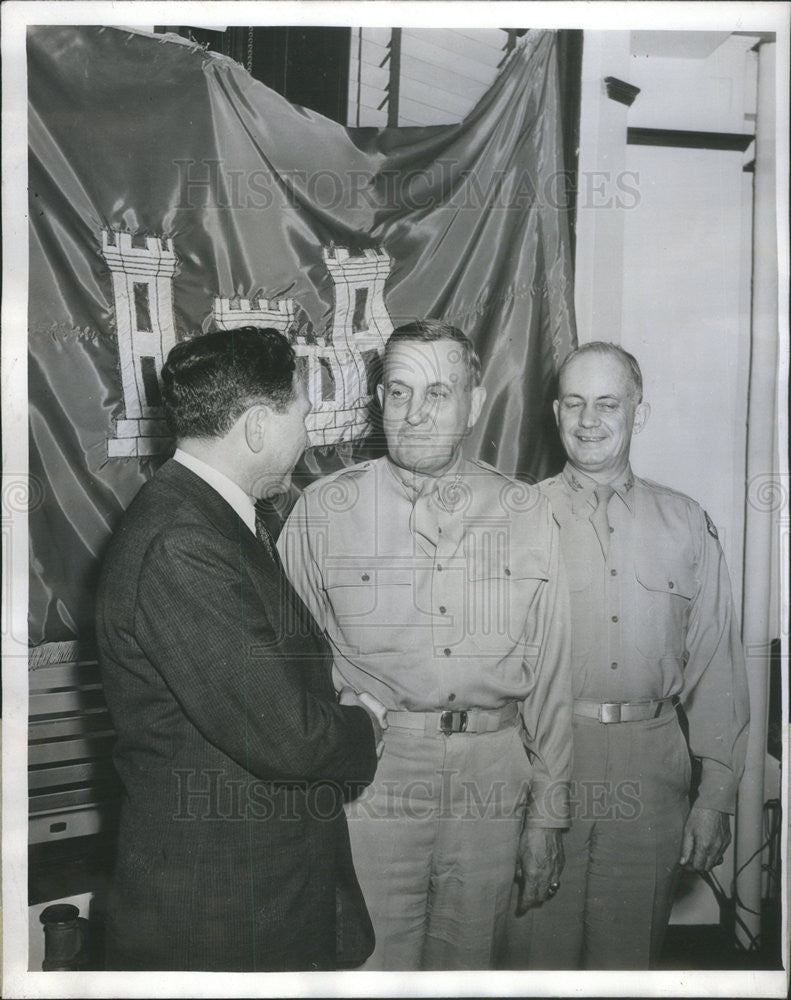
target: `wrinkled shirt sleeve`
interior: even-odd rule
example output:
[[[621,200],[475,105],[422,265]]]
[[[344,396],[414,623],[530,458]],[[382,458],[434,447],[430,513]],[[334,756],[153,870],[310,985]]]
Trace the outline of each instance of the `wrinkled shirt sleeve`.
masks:
[[[744,768],[749,716],[749,702],[744,656],[732,600],[730,582],[722,550],[714,532],[709,529],[705,513],[698,507],[693,515],[693,529],[698,539],[698,591],[691,604],[687,631],[685,680],[682,704],[688,717],[691,754],[701,760],[702,770],[697,805],[729,813],[734,812],[736,792]]]
[[[329,609],[322,583],[321,572],[313,553],[311,534],[308,528],[307,499],[303,494],[297,501],[284,525],[277,542],[277,548],[287,577],[295,590],[313,616],[322,631],[326,631]]]
[[[569,596],[564,566],[560,553],[559,532],[547,501],[546,506],[550,544],[548,579],[539,596],[535,614],[528,615],[525,639],[525,668],[534,678],[533,688],[523,703],[523,715],[529,752],[532,759],[533,773],[530,798],[526,815],[526,825],[530,827],[567,827],[569,823],[569,788],[572,742],[571,717],[571,638]]]

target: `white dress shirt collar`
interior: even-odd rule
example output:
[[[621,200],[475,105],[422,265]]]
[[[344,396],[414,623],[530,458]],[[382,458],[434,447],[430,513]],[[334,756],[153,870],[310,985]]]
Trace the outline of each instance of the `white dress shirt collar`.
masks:
[[[177,448],[173,457],[178,462],[200,477],[222,497],[233,509],[243,521],[255,536],[256,532],[254,500],[228,477],[203,461]]]

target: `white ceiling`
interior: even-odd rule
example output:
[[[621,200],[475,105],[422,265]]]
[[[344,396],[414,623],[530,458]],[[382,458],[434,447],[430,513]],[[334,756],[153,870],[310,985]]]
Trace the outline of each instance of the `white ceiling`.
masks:
[[[675,58],[690,59],[703,59],[707,57],[726,41],[730,34],[726,31],[637,30],[631,32],[631,55],[641,57]]]

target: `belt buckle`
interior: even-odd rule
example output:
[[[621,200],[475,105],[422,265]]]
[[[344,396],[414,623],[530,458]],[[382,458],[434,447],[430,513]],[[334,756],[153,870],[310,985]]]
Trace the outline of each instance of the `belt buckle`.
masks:
[[[600,722],[604,724],[621,723],[621,703],[601,703],[599,713]]]
[[[466,731],[468,720],[468,715],[467,711],[462,711],[454,713],[453,711],[443,711],[440,715],[440,729],[443,734],[448,736],[455,732],[462,732]],[[459,716],[459,721],[458,728],[454,727],[454,715]]]

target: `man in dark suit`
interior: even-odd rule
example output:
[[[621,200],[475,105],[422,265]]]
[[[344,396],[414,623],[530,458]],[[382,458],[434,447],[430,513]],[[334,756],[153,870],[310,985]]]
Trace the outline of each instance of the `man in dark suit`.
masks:
[[[98,594],[97,635],[106,697],[118,734],[115,763],[124,786],[117,864],[108,905],[108,966],[115,969],[276,970],[327,969],[361,963],[374,947],[371,926],[352,866],[342,802],[345,783],[367,784],[374,776],[381,718],[348,688],[337,701],[331,680],[332,655],[326,640],[288,583],[265,527],[256,521],[254,500],[287,488],[293,467],[306,445],[305,419],[310,407],[297,374],[293,349],[277,331],[246,328],[183,341],[172,350],[162,371],[164,413],[179,445],[175,454],[142,489],[129,508],[107,554]]]

